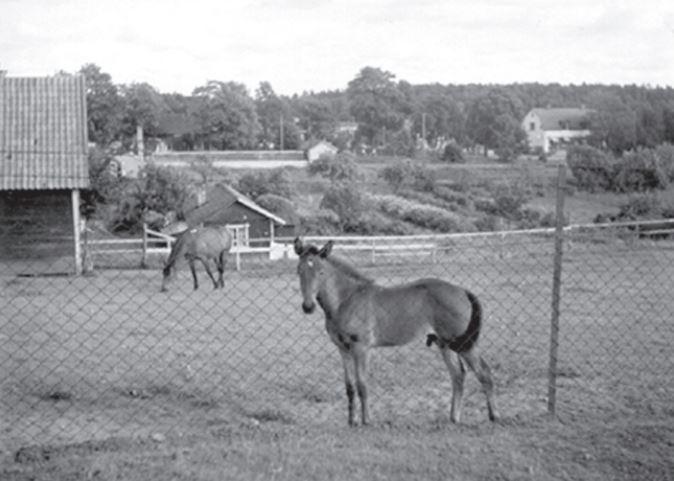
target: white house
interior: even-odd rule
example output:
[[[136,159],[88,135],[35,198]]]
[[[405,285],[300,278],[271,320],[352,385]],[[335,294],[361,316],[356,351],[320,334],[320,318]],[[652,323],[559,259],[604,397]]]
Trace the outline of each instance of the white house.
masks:
[[[306,149],[306,156],[309,163],[318,159],[322,156],[328,156],[333,157],[338,153],[338,148],[329,142],[322,140],[313,144]]]
[[[534,108],[523,118],[522,127],[527,135],[529,145],[531,149],[539,148],[545,153],[549,153],[556,145],[571,142],[575,139],[587,137],[591,134],[589,127],[589,114],[593,111],[583,108]]]

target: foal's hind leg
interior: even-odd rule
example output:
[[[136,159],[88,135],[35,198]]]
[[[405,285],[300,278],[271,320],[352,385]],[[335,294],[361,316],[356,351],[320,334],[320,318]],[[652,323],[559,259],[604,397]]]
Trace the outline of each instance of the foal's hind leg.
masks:
[[[487,405],[489,420],[494,421],[498,419],[498,416],[494,402],[493,395],[493,380],[491,371],[488,365],[478,353],[476,347],[474,347],[468,351],[460,353],[459,355],[468,365],[470,369],[474,371],[485,393],[487,400]]]
[[[226,252],[222,251],[220,254],[218,259],[216,263],[217,263],[218,273],[219,271],[219,277],[218,282],[220,287],[224,289],[224,278],[223,276],[227,260],[226,257]]]
[[[453,423],[459,423],[461,415],[463,390],[465,375],[465,369],[459,357],[456,362],[452,359],[453,353],[447,346],[441,346],[440,349],[443,359],[450,373],[452,384],[452,397],[450,418]]]
[[[211,279],[214,285],[215,290],[216,289],[218,288],[218,284],[215,279],[211,270],[208,263],[208,259],[200,259],[202,262],[207,273]]]
[[[193,278],[193,282],[194,290],[197,290],[199,286],[198,285],[198,281],[195,267],[194,263],[194,259],[190,257],[188,260],[189,265]]]

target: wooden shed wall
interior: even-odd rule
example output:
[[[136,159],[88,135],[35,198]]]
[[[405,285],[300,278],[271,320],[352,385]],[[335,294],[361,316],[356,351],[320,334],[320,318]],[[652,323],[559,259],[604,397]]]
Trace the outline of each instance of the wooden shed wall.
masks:
[[[36,190],[14,191],[0,191],[0,259],[6,260],[23,261],[21,270],[35,272],[73,272],[73,225],[70,190]]]

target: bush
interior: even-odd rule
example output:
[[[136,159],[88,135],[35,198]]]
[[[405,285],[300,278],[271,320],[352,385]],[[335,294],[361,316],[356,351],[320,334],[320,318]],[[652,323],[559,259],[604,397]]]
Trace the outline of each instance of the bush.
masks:
[[[351,226],[357,225],[366,208],[366,202],[358,187],[353,184],[337,184],[331,186],[325,193],[320,204],[320,209],[327,209],[332,211],[338,216],[338,225],[341,230],[347,232]]]
[[[521,220],[526,216],[522,208],[529,200],[530,196],[527,189],[516,183],[507,185],[498,185],[492,193],[492,199],[479,201],[475,203],[476,209],[483,211],[489,214],[499,216],[511,220]]]
[[[654,150],[650,149],[638,149],[640,150],[625,153],[622,158],[615,163],[612,189],[619,192],[641,192],[659,189],[665,189],[669,182],[667,173],[660,164],[659,159]]]
[[[659,146],[654,149],[654,152],[657,159],[658,163],[666,175],[670,182],[674,182],[674,145],[667,143]]]
[[[454,144],[448,143],[444,148],[440,159],[445,162],[456,163],[460,163],[464,162],[464,158],[462,153],[461,148]]]
[[[378,177],[383,179],[391,186],[394,191],[398,191],[402,186],[409,186],[419,191],[431,192],[435,187],[436,182],[434,172],[427,167],[421,164],[414,164],[409,161],[399,161],[391,165],[385,167],[379,171]]]
[[[612,157],[600,150],[593,147],[580,145],[570,147],[567,152],[567,164],[576,180],[577,185],[581,189],[593,192],[605,190],[610,190],[613,184],[614,168],[615,162]]]
[[[283,169],[276,169],[269,171],[262,171],[244,174],[239,180],[237,188],[240,192],[253,199],[266,194],[274,194],[283,197],[290,198],[292,191],[287,172]]]
[[[258,205],[282,218],[290,224],[297,224],[298,220],[298,216],[295,208],[292,202],[287,198],[273,194],[265,194],[256,198],[255,201]]]
[[[405,184],[408,183],[412,177],[412,165],[408,162],[397,162],[385,167],[379,171],[378,176],[380,178],[387,182],[395,192]]]
[[[382,211],[405,221],[418,225],[418,226],[442,232],[459,232],[465,230],[471,230],[472,226],[468,226],[459,216],[448,212],[444,209],[414,202],[400,198],[396,196],[385,195],[375,197],[376,206]]]
[[[352,181],[361,179],[363,175],[353,155],[345,152],[343,152],[333,157],[324,155],[315,161],[311,162],[307,167],[309,175],[319,175],[334,182],[341,181]]]

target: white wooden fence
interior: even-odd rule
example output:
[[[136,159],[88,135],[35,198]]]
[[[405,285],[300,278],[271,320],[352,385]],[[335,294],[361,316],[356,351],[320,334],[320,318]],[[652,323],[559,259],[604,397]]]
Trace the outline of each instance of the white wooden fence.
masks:
[[[510,231],[394,236],[305,236],[304,241],[320,244],[334,239],[338,250],[368,252],[372,263],[382,257],[428,254],[434,260],[439,252],[452,249],[452,241],[486,238],[501,238],[526,235],[553,235],[555,228],[540,228],[536,229]],[[152,230],[145,226],[142,239],[106,239],[88,240],[86,252],[98,254],[142,253],[141,267],[145,265],[149,255],[169,255],[175,237]],[[235,240],[231,253],[235,255],[237,271],[241,269],[241,259],[243,255],[255,254],[267,256],[271,260],[294,258],[293,238],[276,238],[265,246],[251,247],[248,232],[248,224],[226,225],[232,233]],[[596,224],[575,224],[562,228],[566,232],[589,230],[623,229],[641,237],[674,236],[674,219],[657,220]]]

